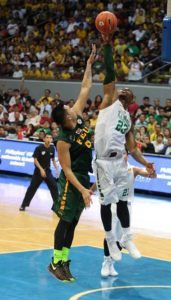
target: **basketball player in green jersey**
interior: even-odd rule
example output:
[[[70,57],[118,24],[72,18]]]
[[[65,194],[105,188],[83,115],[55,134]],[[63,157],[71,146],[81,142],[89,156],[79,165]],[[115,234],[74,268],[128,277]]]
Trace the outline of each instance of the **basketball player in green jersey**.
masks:
[[[66,106],[61,100],[53,111],[52,116],[54,120],[60,127],[59,133],[56,144],[59,161],[62,168],[59,178],[59,196],[52,209],[55,211],[60,219],[54,234],[54,251],[52,261],[47,269],[58,279],[62,281],[74,281],[75,279],[72,275],[69,268],[70,261],[69,258],[69,254],[73,239],[76,226],[83,209],[90,206],[91,202],[91,192],[88,172],[91,171],[92,153],[90,138],[88,130],[84,124],[82,117],[82,113],[85,107],[92,83],[92,65],[94,61],[96,53],[96,46],[92,44],[92,51],[88,60],[81,87],[81,91],[75,104],[72,108]]]

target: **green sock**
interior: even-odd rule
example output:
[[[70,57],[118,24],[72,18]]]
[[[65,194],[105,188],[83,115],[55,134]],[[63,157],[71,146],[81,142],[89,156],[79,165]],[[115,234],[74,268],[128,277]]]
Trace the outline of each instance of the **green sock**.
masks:
[[[70,249],[69,248],[63,247],[62,250],[62,261],[67,262],[65,261],[69,261],[68,260]]]
[[[62,250],[60,250],[54,249],[53,257],[53,261],[55,264],[62,260]]]
[[[104,63],[106,71],[106,74],[103,84],[108,84],[115,80],[114,62],[113,55],[112,46],[108,44],[106,45],[104,45]]]

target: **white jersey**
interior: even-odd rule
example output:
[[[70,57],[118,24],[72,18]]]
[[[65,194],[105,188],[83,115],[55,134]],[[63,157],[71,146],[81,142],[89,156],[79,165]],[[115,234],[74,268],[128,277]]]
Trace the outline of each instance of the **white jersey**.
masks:
[[[95,140],[94,145],[96,153],[96,154],[98,158],[109,157],[111,153],[116,151],[117,153],[126,151],[125,150],[125,135],[130,129],[131,125],[131,121],[130,117],[129,112],[125,110],[122,104],[119,100],[116,100],[113,104],[106,108],[101,110],[99,114],[95,129]]]

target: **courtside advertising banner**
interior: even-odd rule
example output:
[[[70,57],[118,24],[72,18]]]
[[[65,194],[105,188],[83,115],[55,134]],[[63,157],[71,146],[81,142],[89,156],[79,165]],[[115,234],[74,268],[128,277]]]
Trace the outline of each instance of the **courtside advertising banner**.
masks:
[[[32,154],[33,156],[34,149],[41,143],[24,141],[10,140],[0,139],[0,159],[1,157],[0,171],[6,171],[10,172],[17,173],[32,175],[34,170],[34,164]],[[147,191],[167,193],[171,193],[171,157],[158,156],[146,155],[146,157],[149,161],[153,162],[156,168],[157,177],[156,179],[146,178],[139,176],[136,177],[135,182],[135,189]],[[134,166],[143,167],[139,164],[138,164],[129,154],[129,163]],[[54,176],[56,177],[56,172],[52,163],[51,168]],[[95,180],[94,175],[90,173],[90,177],[92,184]],[[56,154],[56,160],[59,166],[59,172],[60,170],[60,166],[58,161],[57,152]]]

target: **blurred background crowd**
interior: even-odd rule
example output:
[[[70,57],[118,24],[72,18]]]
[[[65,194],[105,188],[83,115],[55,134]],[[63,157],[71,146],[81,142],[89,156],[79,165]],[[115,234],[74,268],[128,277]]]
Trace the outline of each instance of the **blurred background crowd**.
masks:
[[[20,89],[8,89],[0,92],[0,137],[8,139],[30,140],[43,141],[45,133],[51,133],[55,141],[58,134],[58,127],[51,117],[52,109],[56,106],[60,96],[59,91],[55,95],[51,95],[51,91],[47,88],[40,99],[33,99],[29,90],[22,85]],[[171,99],[165,99],[165,106],[161,106],[160,99],[151,99],[146,95],[142,100],[142,104],[138,105],[135,98],[133,103],[129,106],[129,110],[134,126],[134,132],[137,146],[142,152],[167,155],[171,155]],[[99,107],[102,101],[101,95],[97,95],[94,99],[88,99],[86,107],[83,113],[83,117],[86,125],[89,128],[92,144],[94,140],[94,131],[96,124],[99,111]],[[74,104],[76,99],[63,99],[71,108]]]
[[[33,79],[47,79],[58,80],[81,79],[84,71],[85,62],[89,53],[90,45],[92,42],[96,42],[98,50],[98,54],[94,65],[93,78],[96,82],[104,80],[103,67],[103,58],[100,39],[94,24],[95,18],[98,13],[103,10],[114,11],[118,19],[118,28],[114,36],[115,60],[116,77],[117,81],[149,81],[155,83],[161,82],[166,83],[171,83],[171,67],[162,63],[160,59],[161,51],[161,36],[162,20],[166,12],[167,0],[136,0],[107,0],[103,1],[99,0],[47,0],[43,1],[33,0],[0,0],[0,76],[5,77]]]
[[[160,59],[161,49],[161,37],[162,19],[166,13],[165,9],[167,1],[153,0],[149,1],[117,0],[95,1],[83,0],[46,0],[42,2],[35,0],[0,0],[0,77],[21,79],[21,85],[19,89],[8,89],[4,86],[0,91],[0,137],[10,139],[21,139],[42,141],[46,132],[51,133],[54,139],[58,134],[58,125],[51,120],[51,113],[60,98],[60,91],[53,96],[48,88],[40,99],[33,99],[32,94],[24,85],[24,79],[59,80],[81,80],[92,41],[97,44],[98,53],[93,68],[93,81],[103,81],[104,77],[103,68],[103,56],[100,38],[94,24],[95,17],[101,11],[105,9],[116,13],[118,20],[118,28],[114,36],[116,81],[144,81],[149,73],[150,82],[160,82],[169,83],[171,75],[169,65],[167,65],[164,73],[155,70],[163,70],[163,64]],[[137,145],[144,153],[154,153],[166,155],[171,155],[171,99],[165,99],[165,105],[160,105],[160,99],[150,99],[147,94],[143,99],[138,99],[139,106],[136,101],[128,107],[134,126],[134,132]],[[92,143],[94,139],[94,131],[99,110],[99,106],[102,100],[101,95],[97,95],[94,99],[88,99],[84,114],[85,121],[91,135]],[[71,108],[76,99],[71,99],[64,99]]]

